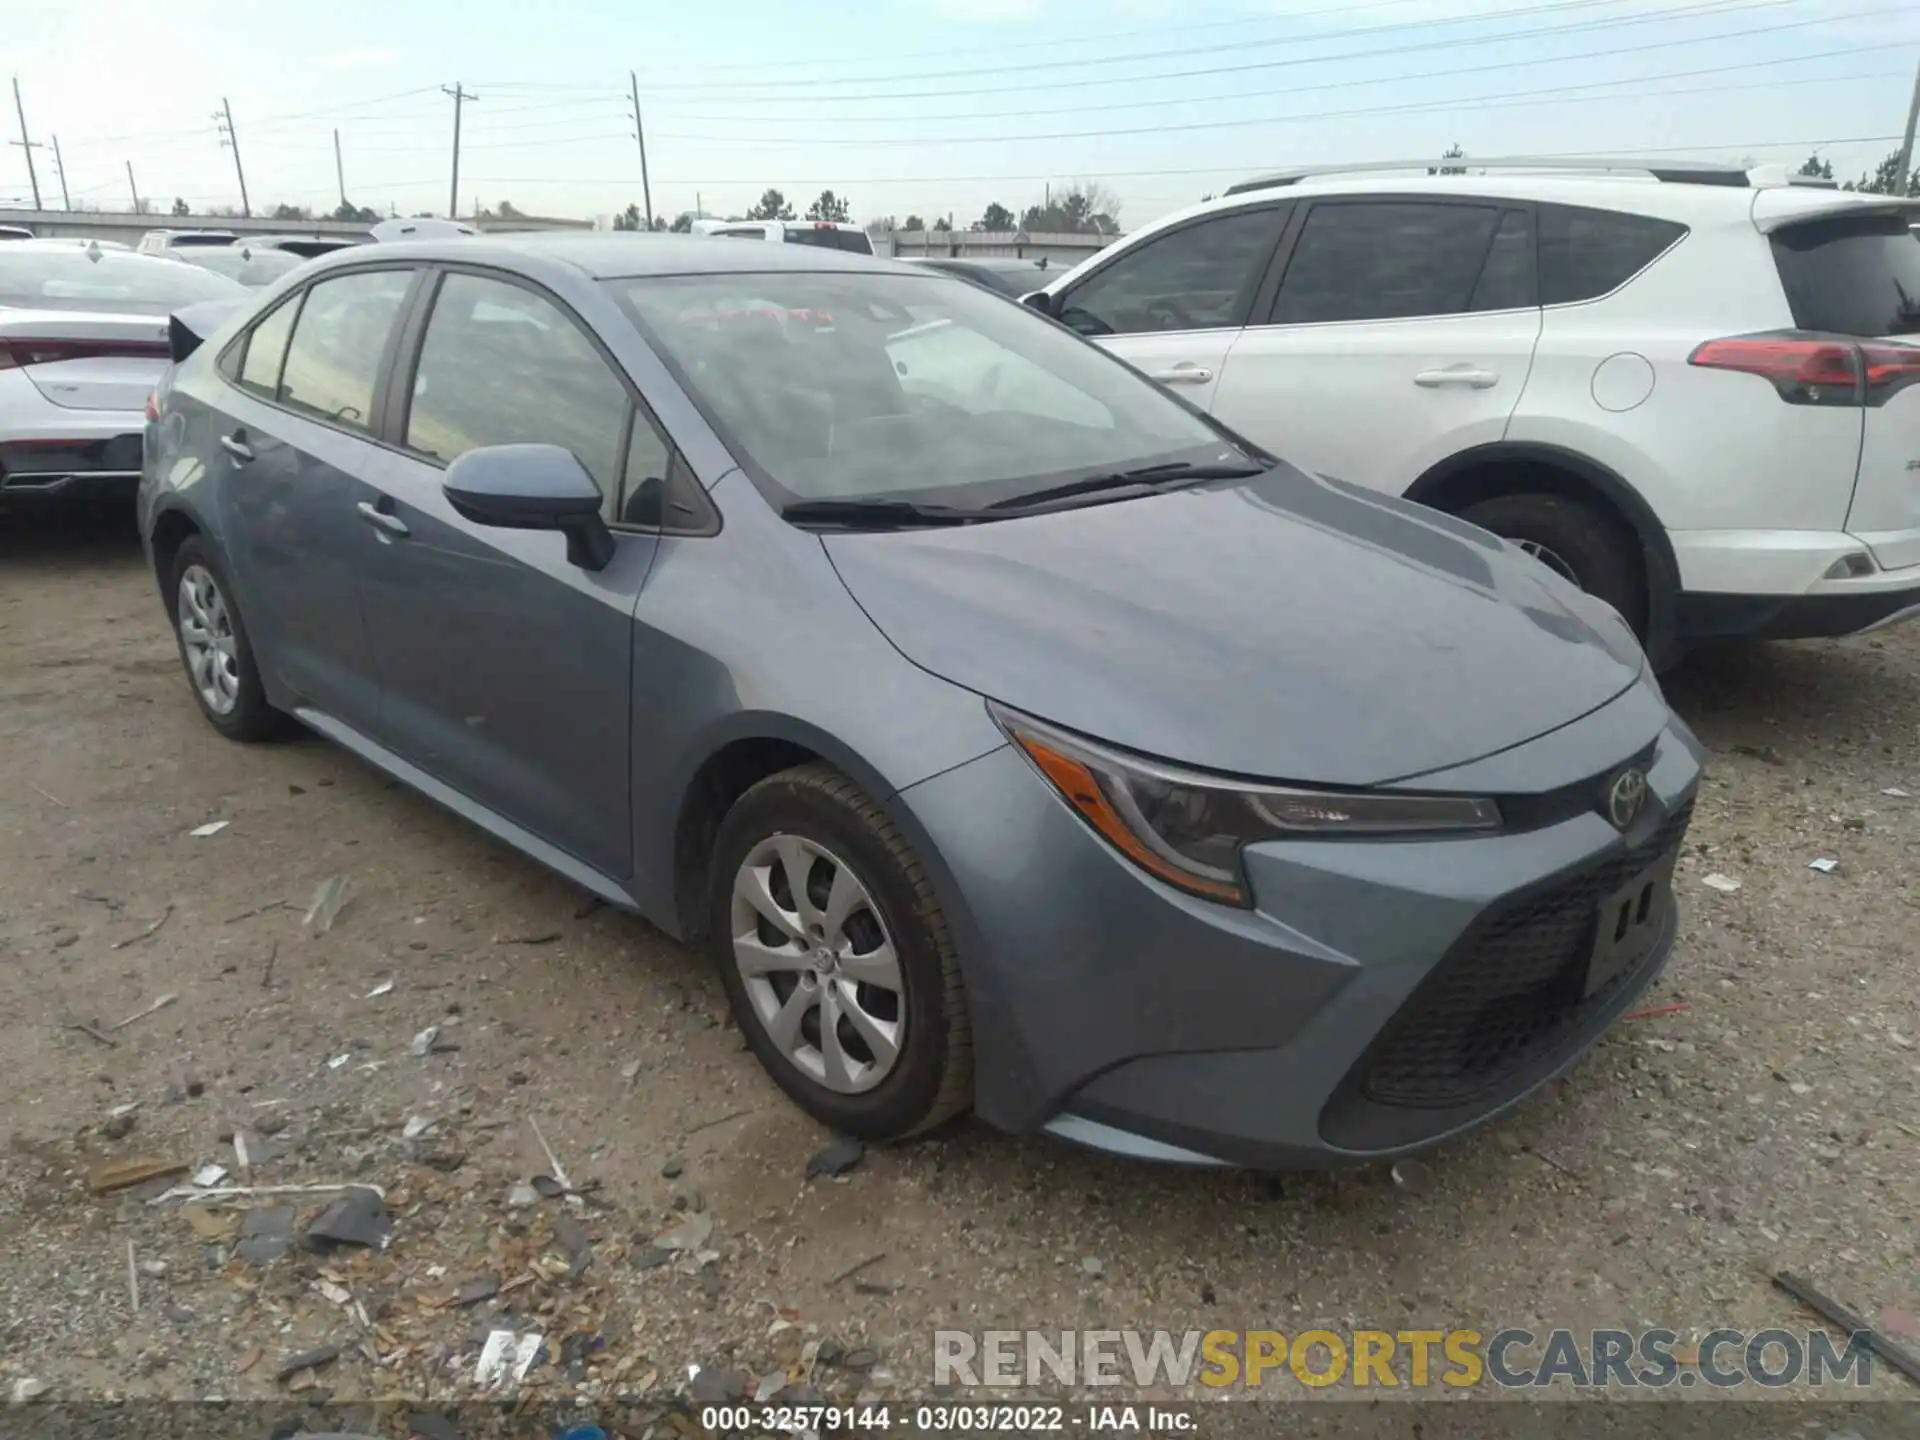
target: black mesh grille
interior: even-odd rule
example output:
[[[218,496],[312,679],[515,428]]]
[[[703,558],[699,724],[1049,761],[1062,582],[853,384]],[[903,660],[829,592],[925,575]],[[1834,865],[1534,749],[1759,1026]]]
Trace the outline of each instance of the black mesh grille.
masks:
[[[1583,994],[1599,905],[1680,844],[1690,818],[1691,801],[1641,845],[1544,892],[1516,902],[1483,922],[1477,934],[1423,983],[1364,1064],[1361,1093],[1376,1104],[1404,1107],[1446,1107],[1468,1102],[1501,1087],[1523,1069],[1553,1058],[1561,1039],[1643,967],[1631,964],[1592,995]]]

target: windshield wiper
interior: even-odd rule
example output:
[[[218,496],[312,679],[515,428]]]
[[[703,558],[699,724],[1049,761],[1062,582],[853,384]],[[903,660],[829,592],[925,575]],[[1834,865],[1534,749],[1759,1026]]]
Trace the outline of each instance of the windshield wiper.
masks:
[[[1119,489],[1141,488],[1148,490],[1214,479],[1244,478],[1263,473],[1266,467],[1257,465],[1197,464],[1186,462],[1168,462],[1125,471],[1101,473],[994,502],[988,506],[988,510],[1015,510],[1081,495]]]
[[[851,527],[879,526],[924,527],[965,524],[987,518],[978,510],[892,499],[818,499],[792,502],[780,510],[782,518],[798,524],[830,524]]]

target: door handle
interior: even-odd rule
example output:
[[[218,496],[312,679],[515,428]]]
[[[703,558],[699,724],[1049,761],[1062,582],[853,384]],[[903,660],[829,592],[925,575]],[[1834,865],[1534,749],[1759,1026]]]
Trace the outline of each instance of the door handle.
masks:
[[[1211,369],[1188,362],[1181,362],[1168,369],[1148,372],[1148,378],[1163,384],[1204,384],[1214,379]]]
[[[237,431],[220,436],[220,444],[233,458],[242,463],[250,462],[254,457],[253,451],[240,436],[245,432]]]
[[[371,502],[362,501],[357,503],[357,510],[363,518],[388,534],[399,536],[409,535],[409,528],[404,521],[397,516],[383,511]]]
[[[1437,388],[1450,385],[1457,385],[1475,389],[1491,388],[1499,382],[1500,376],[1496,373],[1470,365],[1463,365],[1420,372],[1414,378],[1414,384],[1426,388]]]

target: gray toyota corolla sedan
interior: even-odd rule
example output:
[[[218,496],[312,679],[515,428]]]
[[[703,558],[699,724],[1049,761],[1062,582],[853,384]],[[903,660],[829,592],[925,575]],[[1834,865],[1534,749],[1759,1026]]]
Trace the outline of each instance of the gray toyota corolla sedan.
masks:
[[[995,1125],[1158,1159],[1284,1166],[1378,1157],[1427,1144],[1498,1113],[1577,1057],[1662,969],[1676,930],[1670,878],[1700,771],[1699,745],[1668,709],[1626,625],[1505,542],[1444,516],[1290,469],[1049,320],[959,279],[831,251],[656,237],[508,237],[384,244],[319,259],[222,320],[176,316],[174,365],[149,406],[141,526],[196,703],[222,735],[253,741],[299,720],[606,899],[712,951],[745,1036],[777,1084],[821,1122],[869,1139],[908,1135],[970,1108]]]

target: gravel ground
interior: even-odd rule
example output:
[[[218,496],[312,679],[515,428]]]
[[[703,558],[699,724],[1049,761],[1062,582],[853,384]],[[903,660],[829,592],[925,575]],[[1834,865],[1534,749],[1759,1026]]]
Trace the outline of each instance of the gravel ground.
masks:
[[[743,1048],[709,964],[316,739],[247,748],[221,741],[195,714],[135,542],[122,525],[8,521],[0,539],[0,1126],[11,1139],[0,1181],[0,1386],[33,1379],[58,1397],[467,1397],[488,1330],[539,1331],[547,1352],[526,1383],[539,1396],[684,1392],[691,1364],[724,1391],[807,1379],[826,1394],[925,1394],[935,1328],[1440,1326],[1805,1326],[1809,1320],[1763,1273],[1792,1268],[1897,1333],[1920,1311],[1916,862],[1920,798],[1920,629],[1842,643],[1742,648],[1698,658],[1668,688],[1715,755],[1679,877],[1685,925],[1671,968],[1647,1004],[1684,1008],[1618,1027],[1583,1064],[1504,1123],[1427,1157],[1424,1184],[1398,1187],[1382,1169],[1287,1177],[1145,1168],[972,1126],[865,1158],[840,1177],[806,1176],[828,1138],[786,1104]],[[229,1170],[227,1183],[379,1185],[392,1243],[247,1262],[277,1222],[303,1227],[332,1197],[299,1194],[253,1212],[147,1201],[182,1176],[95,1195],[99,1166],[140,1159]],[[339,876],[347,899],[325,935],[302,925],[317,886]],[[510,1193],[555,1163],[583,1196]]]

